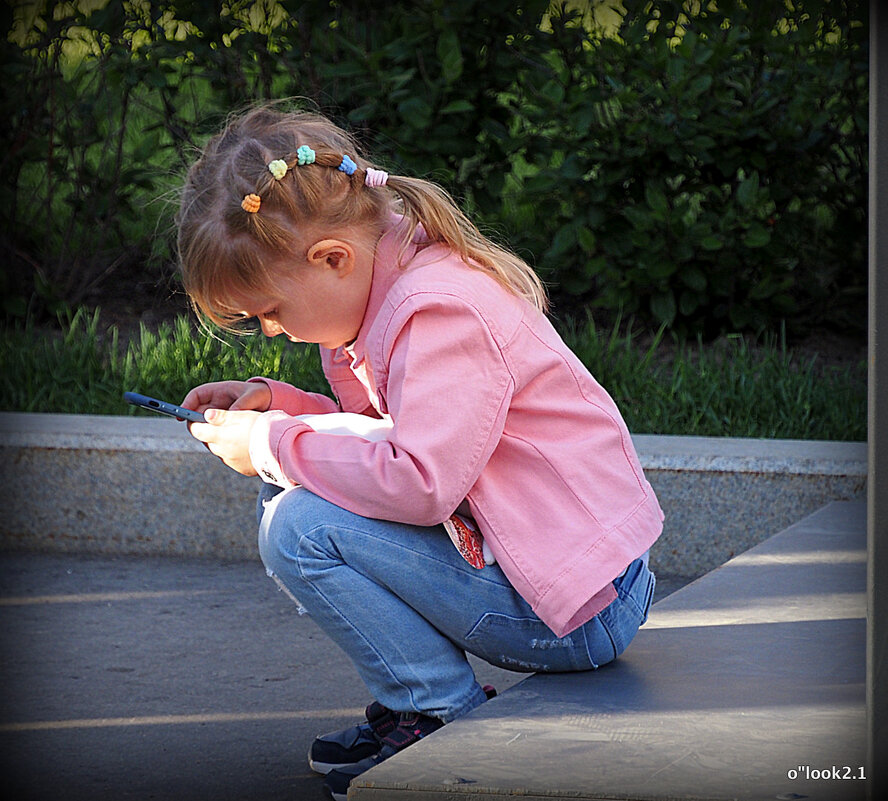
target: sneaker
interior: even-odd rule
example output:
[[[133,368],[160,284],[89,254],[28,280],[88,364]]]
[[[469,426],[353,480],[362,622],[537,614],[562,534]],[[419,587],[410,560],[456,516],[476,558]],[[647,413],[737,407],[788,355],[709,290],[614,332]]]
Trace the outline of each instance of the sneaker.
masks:
[[[414,712],[408,712],[399,714],[396,727],[386,735],[380,738],[381,744],[376,753],[353,763],[328,772],[324,780],[324,785],[327,792],[334,801],[346,801],[348,788],[352,779],[380,763],[389,757],[437,730],[445,724],[439,719]]]
[[[442,727],[444,723],[436,718],[414,712],[395,713],[375,702],[368,707],[368,722],[371,708],[375,706],[387,713],[372,722],[326,736],[328,742],[356,742],[351,750],[336,751],[338,755],[356,756],[359,751],[365,749],[370,750],[370,745],[363,735],[360,739],[346,733],[368,726],[372,726],[377,742],[376,751],[326,772],[324,784],[328,794],[336,801],[345,801],[351,780],[422,738]],[[496,689],[487,684],[483,688],[488,700],[496,696]]]
[[[315,772],[326,775],[331,771],[341,769],[367,758],[376,755],[383,746],[380,738],[392,732],[398,724],[399,715],[375,700],[365,710],[365,722],[340,731],[330,733],[317,737],[311,745],[308,756],[309,767]]]
[[[383,745],[382,738],[389,734],[398,724],[400,716],[377,701],[373,701],[365,710],[365,722],[343,730],[319,736],[313,741],[308,754],[309,766],[313,771],[325,775],[334,770],[340,770],[360,761],[378,754]],[[495,688],[486,684],[483,689],[488,699],[492,698],[497,694]]]

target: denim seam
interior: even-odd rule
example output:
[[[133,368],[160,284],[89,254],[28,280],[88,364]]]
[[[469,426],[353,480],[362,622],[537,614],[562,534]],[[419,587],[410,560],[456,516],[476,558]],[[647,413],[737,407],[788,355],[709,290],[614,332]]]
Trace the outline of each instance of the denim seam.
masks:
[[[440,718],[444,723],[448,723],[461,717],[488,700],[486,695],[480,686],[476,681],[473,696],[458,707],[455,708],[455,711],[445,717]],[[479,704],[474,702],[479,700]]]
[[[632,594],[624,589],[622,585],[618,589],[618,596],[621,601],[630,603],[633,609],[637,614],[641,622],[646,618],[646,614],[643,608]],[[649,575],[645,582],[645,599],[651,592],[651,578]]]
[[[607,608],[599,615],[599,619],[605,632],[610,640],[614,653],[614,659],[616,659],[624,648],[619,647],[624,645],[622,641],[618,644],[612,631],[607,619],[610,615],[607,615]]]
[[[333,527],[341,531],[345,531],[365,537],[369,540],[384,540],[389,547],[396,548],[435,562],[457,572],[462,573],[459,563],[454,563],[439,558],[424,551],[411,548],[407,545],[380,537],[363,529],[342,525]],[[484,574],[483,570],[472,568],[473,576],[484,581],[502,587],[509,587],[514,589],[508,581],[499,582]],[[304,536],[309,536],[330,525],[326,523],[320,523],[305,532]],[[441,535],[447,537],[446,531],[442,528]],[[426,528],[441,528],[441,524]],[[458,553],[454,545],[454,554]]]
[[[586,654],[588,661],[592,666],[592,669],[598,669],[599,665],[592,656],[589,641],[587,634],[587,627],[589,624],[579,627],[583,637]],[[603,626],[608,635],[613,645],[613,639],[606,626]]]
[[[340,611],[339,607],[332,602],[329,597],[316,586],[314,582],[309,581],[304,574],[299,556],[304,537],[300,537],[296,552],[295,564],[304,583],[309,589],[323,599],[329,608],[359,636],[369,651],[375,655],[377,661],[384,669],[395,683],[400,686],[408,693],[412,707],[417,708],[412,688],[406,685],[400,677],[392,671],[391,667],[358,627]],[[309,531],[313,532],[323,527],[327,524],[320,524]]]
[[[310,589],[323,599],[330,609],[334,610],[337,616],[358,634],[369,650],[376,656],[376,661],[382,665],[392,680],[407,692],[413,709],[424,713],[417,703],[411,687],[406,684],[402,678],[395,673],[379,652],[369,641],[362,631],[354,625],[324,593],[305,577],[299,555],[303,541],[311,535],[329,526],[327,523],[320,523],[307,531],[300,537],[294,562],[301,578]],[[455,708],[460,714],[452,713],[442,720],[448,722],[457,718],[479,705],[473,702],[481,695],[486,702],[487,698],[480,686],[476,682],[474,695]],[[399,548],[431,559],[443,565],[456,569],[449,563],[431,556],[424,552],[411,549],[398,543],[388,543]],[[337,529],[366,536],[370,539],[380,539],[364,530],[346,526],[336,526]],[[311,537],[311,542],[317,546],[317,541]],[[341,564],[348,566],[346,562],[341,561]],[[485,581],[492,581],[484,576]],[[342,554],[336,554],[341,559]]]

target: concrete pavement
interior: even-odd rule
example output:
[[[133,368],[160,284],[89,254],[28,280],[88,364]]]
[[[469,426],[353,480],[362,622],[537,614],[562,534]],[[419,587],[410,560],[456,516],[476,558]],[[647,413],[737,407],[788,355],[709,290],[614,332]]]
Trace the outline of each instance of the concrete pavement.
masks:
[[[268,580],[258,560],[229,562],[165,557],[116,557],[60,554],[6,553],[0,557],[0,769],[8,795],[18,801],[61,799],[68,801],[122,799],[185,801],[317,801],[324,798],[320,778],[309,770],[304,757],[313,736],[358,721],[369,696],[347,657]],[[480,681],[503,690],[526,677],[472,660]],[[658,600],[690,580],[686,577],[659,577]]]

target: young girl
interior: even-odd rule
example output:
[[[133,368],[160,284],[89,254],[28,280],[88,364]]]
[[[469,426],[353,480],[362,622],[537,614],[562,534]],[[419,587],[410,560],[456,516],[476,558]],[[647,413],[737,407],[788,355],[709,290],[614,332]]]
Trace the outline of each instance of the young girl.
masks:
[[[397,751],[478,706],[492,693],[476,682],[466,651],[504,668],[523,671],[587,671],[618,657],[646,618],[654,586],[646,555],[662,528],[662,512],[640,466],[629,432],[613,401],[561,340],[545,316],[546,298],[541,283],[524,261],[485,238],[440,188],[424,180],[387,174],[363,157],[351,137],[322,116],[259,108],[236,119],[211,141],[187,178],[178,218],[180,258],[186,289],[199,314],[223,327],[256,317],[264,334],[319,344],[325,373],[336,400],[268,378],[205,384],[190,391],[182,404],[204,412],[208,421],[189,430],[230,468],[261,477],[259,549],[268,571],[351,658],[374,698],[365,722],[315,740],[308,756],[334,798],[344,798],[350,779]],[[324,416],[343,413],[364,425],[331,432]]]

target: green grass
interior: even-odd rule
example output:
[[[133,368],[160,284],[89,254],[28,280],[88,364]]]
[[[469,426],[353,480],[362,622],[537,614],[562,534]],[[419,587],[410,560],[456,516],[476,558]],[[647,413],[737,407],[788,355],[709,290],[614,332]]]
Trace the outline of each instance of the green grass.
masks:
[[[730,336],[710,345],[662,341],[662,331],[647,346],[640,346],[633,332],[621,333],[618,325],[608,334],[602,334],[589,324],[582,328],[573,325],[565,334],[566,341],[615,399],[633,433],[855,441],[867,440],[866,362],[840,368],[819,364],[816,355],[802,359],[786,346],[785,337],[767,336],[754,343],[741,336]]]
[[[116,328],[102,329],[99,313],[76,312],[57,337],[48,335],[29,325],[5,332],[0,346],[0,409],[17,411],[92,414],[133,414],[137,411],[121,398],[124,391],[135,391],[176,402],[182,399],[191,387],[204,382],[261,375],[281,375],[311,391],[328,391],[316,349],[297,346],[280,338],[269,340],[261,336],[219,337],[196,330],[185,316],[154,331],[142,326],[138,336],[122,344]]]
[[[746,339],[729,337],[712,346],[664,341],[661,334],[643,344],[635,333],[618,324],[609,332],[601,332],[592,323],[565,325],[565,340],[617,402],[633,433],[861,441],[866,439],[866,364],[839,368],[821,366],[815,356],[802,361],[780,338],[771,337],[752,344]],[[257,336],[219,337],[197,330],[184,316],[154,332],[143,327],[137,337],[122,343],[115,328],[103,329],[99,313],[79,312],[66,322],[60,334],[51,336],[29,324],[5,332],[0,342],[0,410],[12,411],[96,414],[143,414],[121,400],[124,391],[131,390],[179,402],[191,387],[208,381],[264,375],[279,377],[308,390],[329,393],[315,348]]]

